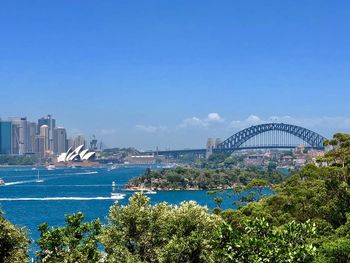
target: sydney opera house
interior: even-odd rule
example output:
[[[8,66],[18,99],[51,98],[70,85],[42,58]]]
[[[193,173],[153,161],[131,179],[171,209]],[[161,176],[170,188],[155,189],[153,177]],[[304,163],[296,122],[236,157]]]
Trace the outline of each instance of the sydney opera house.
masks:
[[[60,154],[57,159],[57,162],[61,163],[64,162],[74,162],[85,161],[89,161],[93,160],[95,156],[95,152],[89,151],[89,149],[84,149],[84,145],[79,145],[74,151],[72,147],[69,148],[67,152],[63,153]]]

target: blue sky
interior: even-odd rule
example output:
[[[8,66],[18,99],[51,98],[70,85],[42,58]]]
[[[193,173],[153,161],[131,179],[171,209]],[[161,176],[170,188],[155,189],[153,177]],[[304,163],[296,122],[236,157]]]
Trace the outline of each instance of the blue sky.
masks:
[[[294,123],[310,128],[328,137],[336,131],[350,132],[350,1],[221,1],[189,0],[105,1],[22,1],[10,0],[0,2],[0,88],[1,94],[0,117],[25,116],[33,120],[48,113],[54,114],[59,125],[66,127],[70,134],[84,133],[88,137],[94,133],[109,146],[134,146],[141,149],[203,147],[208,137],[226,137],[246,126],[273,120]]]

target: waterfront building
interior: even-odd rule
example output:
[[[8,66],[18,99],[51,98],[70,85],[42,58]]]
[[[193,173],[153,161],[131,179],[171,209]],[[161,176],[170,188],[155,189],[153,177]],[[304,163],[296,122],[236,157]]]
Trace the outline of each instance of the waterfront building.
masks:
[[[61,163],[70,162],[78,162],[85,161],[85,162],[93,160],[95,156],[95,152],[91,151],[88,150],[90,149],[84,149],[84,145],[79,145],[78,147],[73,150],[73,148],[71,147],[65,152],[60,154],[57,159],[57,162]]]
[[[162,156],[148,155],[128,155],[125,159],[125,161],[131,164],[155,164],[158,159],[164,161],[165,161],[165,157],[163,160]]]
[[[55,154],[59,154],[63,153],[67,151],[67,138],[66,129],[62,127],[58,127],[54,129],[53,136],[53,153]]]
[[[27,118],[25,117],[10,117],[9,120],[11,121],[12,125],[12,154],[17,154],[22,155],[26,153],[27,151]]]
[[[1,121],[0,119],[0,154],[11,154],[12,150],[11,143],[12,145],[12,123],[9,121]]]

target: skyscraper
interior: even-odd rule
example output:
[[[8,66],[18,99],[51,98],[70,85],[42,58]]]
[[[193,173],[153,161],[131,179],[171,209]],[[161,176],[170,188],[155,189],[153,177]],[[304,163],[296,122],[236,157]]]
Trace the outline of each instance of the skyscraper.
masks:
[[[35,122],[28,122],[27,125],[28,125],[27,130],[27,152],[31,153],[35,152],[34,147],[34,143],[35,135],[37,135],[37,123]]]
[[[49,150],[53,150],[53,131],[55,127],[56,123],[56,120],[50,115],[48,115],[43,117],[39,119],[38,120],[38,130],[41,126],[46,125],[49,127]],[[40,130],[37,132],[40,133]]]
[[[0,119],[0,154],[11,154],[12,148],[11,149],[12,139],[12,125],[10,121],[1,121]]]
[[[8,119],[11,121],[12,125],[12,153],[15,154],[19,154],[21,155],[26,153],[27,151],[27,118],[25,117],[12,117]]]
[[[44,136],[36,135],[34,137],[34,153],[38,154],[42,159],[45,155],[45,147],[44,149],[45,143],[45,138]]]
[[[44,140],[43,145],[44,152],[47,153],[49,150],[49,129],[48,125],[42,125],[40,128],[40,135],[43,139]]]
[[[53,134],[53,153],[55,154],[59,154],[67,151],[67,138],[66,129],[62,127],[58,127],[54,129]]]

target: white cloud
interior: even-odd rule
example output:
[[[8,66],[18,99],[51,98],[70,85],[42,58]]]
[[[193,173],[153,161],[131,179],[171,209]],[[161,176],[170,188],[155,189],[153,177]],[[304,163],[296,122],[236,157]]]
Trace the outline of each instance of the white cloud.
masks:
[[[260,117],[259,117],[255,115],[251,115],[244,121],[247,123],[253,125],[255,125],[263,123],[263,122]]]
[[[209,113],[206,120],[208,122],[222,122],[225,120],[217,113]]]
[[[203,128],[207,129],[212,123],[219,123],[224,122],[224,120],[218,113],[212,112],[214,113],[209,113],[206,118],[200,118],[196,117],[188,118],[184,119],[180,125],[177,127],[182,128],[187,128],[192,127]]]
[[[242,129],[253,125],[257,125],[265,122],[259,117],[255,115],[250,115],[244,120],[237,120],[231,121],[230,125],[229,123],[229,128],[236,129]]]
[[[160,126],[144,125],[135,125],[136,129],[149,133],[154,133],[164,131],[167,129],[165,126]]]
[[[208,127],[208,123],[207,122],[196,117],[191,117],[193,118],[188,118],[183,120],[181,124],[179,126],[180,128],[197,127],[202,128],[206,128]]]

